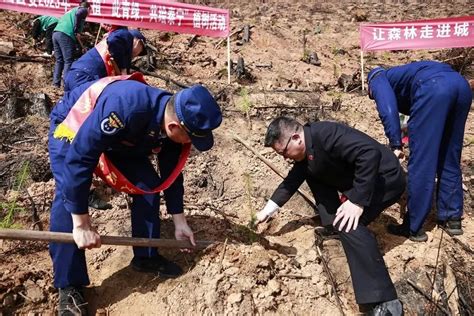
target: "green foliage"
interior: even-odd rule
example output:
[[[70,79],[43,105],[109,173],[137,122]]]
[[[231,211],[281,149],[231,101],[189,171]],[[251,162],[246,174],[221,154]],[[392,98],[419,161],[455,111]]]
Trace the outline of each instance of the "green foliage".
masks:
[[[310,51],[306,49],[304,49],[303,54],[302,58],[301,56],[301,61],[306,62],[308,62],[310,58]]]
[[[255,231],[256,229],[256,224],[257,218],[255,213],[252,213],[249,221],[248,225],[247,225],[249,229]]]
[[[7,214],[1,219],[0,224],[0,228],[19,228],[19,225],[15,224],[14,221],[14,215],[18,212],[24,211],[24,208],[18,205],[17,206],[16,199],[14,201],[8,202],[4,202],[0,203],[0,209],[2,210],[2,214],[4,212]]]
[[[260,238],[260,237],[255,230],[247,226],[243,225],[237,225],[237,231],[238,233],[241,237],[243,242],[246,243],[251,244],[258,241]]]
[[[250,100],[248,91],[246,87],[243,87],[240,91],[239,96],[240,94],[241,99],[240,106],[241,111],[247,115],[248,115],[253,106],[253,105]]]
[[[17,201],[18,197],[17,193],[11,201],[5,202],[0,203],[1,213],[6,215],[0,220],[0,228],[19,228],[19,225],[14,223],[14,218],[15,214],[19,212],[24,211],[24,208],[18,205]],[[23,163],[14,181],[12,186],[14,191],[21,192],[25,187],[26,183],[30,176],[30,172],[29,161],[25,161],[27,162]]]

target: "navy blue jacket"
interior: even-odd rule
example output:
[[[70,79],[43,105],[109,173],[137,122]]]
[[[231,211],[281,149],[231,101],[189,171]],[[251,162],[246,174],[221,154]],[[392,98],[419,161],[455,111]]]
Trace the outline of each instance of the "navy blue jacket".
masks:
[[[119,28],[110,33],[106,39],[109,52],[120,69],[125,69],[130,70],[131,64],[133,45],[133,37],[127,28]],[[70,71],[74,70],[79,71],[83,71],[87,73],[92,77],[99,79],[107,76],[106,69],[103,61],[96,48],[92,48],[71,65]]]
[[[371,98],[375,100],[378,112],[384,126],[385,132],[392,148],[397,147],[401,147],[401,130],[399,116],[399,112],[409,116],[414,101],[417,89],[417,82],[425,80],[436,74],[444,72],[453,72],[454,70],[447,64],[431,61],[421,61],[399,66],[393,67],[386,70],[382,68],[376,68],[369,73],[368,78],[369,93]]]
[[[80,128],[69,148],[63,165],[64,200],[65,209],[74,214],[82,214],[87,212],[88,196],[94,170],[102,153],[120,154],[121,156],[129,157],[132,164],[134,157],[146,157],[152,153],[152,148],[161,147],[158,157],[161,178],[166,179],[176,165],[182,146],[169,140],[161,131],[161,126],[167,101],[172,96],[169,92],[148,86],[136,81],[129,80],[115,82],[106,87],[98,99],[95,108]],[[65,95],[54,108],[50,117],[53,124],[57,125],[63,121],[71,108],[80,96],[94,81],[82,85]],[[168,213],[173,214],[183,213],[183,178],[182,173],[169,188],[164,192]],[[111,115],[122,127],[109,126]]]

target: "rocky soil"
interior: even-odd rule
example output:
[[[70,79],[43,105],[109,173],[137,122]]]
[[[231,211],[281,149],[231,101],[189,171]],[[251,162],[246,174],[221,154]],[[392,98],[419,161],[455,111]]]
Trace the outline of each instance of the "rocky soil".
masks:
[[[269,224],[255,232],[248,227],[253,215],[263,206],[281,179],[233,137],[238,136],[285,173],[291,166],[269,149],[262,147],[267,124],[278,115],[294,116],[303,122],[329,119],[347,123],[386,144],[384,133],[373,102],[360,88],[358,25],[361,21],[394,21],[468,15],[474,12],[474,4],[464,1],[431,4],[400,1],[388,3],[338,1],[309,3],[286,1],[256,1],[244,2],[212,1],[205,4],[232,9],[232,31],[250,27],[250,39],[246,42],[241,31],[232,36],[233,83],[227,85],[225,42],[215,39],[145,30],[145,35],[156,49],[151,60],[138,60],[135,64],[160,77],[146,76],[150,84],[173,91],[179,89],[169,78],[184,84],[203,83],[216,94],[224,114],[224,122],[216,133],[216,145],[211,151],[204,153],[193,152],[185,171],[185,213],[197,239],[220,242],[202,251],[190,253],[168,250],[163,253],[183,266],[186,273],[175,280],[163,280],[153,275],[137,273],[128,267],[133,252],[127,247],[106,246],[86,252],[91,282],[87,291],[90,312],[100,315],[135,315],[168,314],[193,315],[237,314],[330,315],[358,313],[346,260],[338,239],[321,240],[315,232],[320,224],[317,215],[304,199],[296,194]],[[47,154],[48,109],[61,97],[62,92],[51,87],[53,60],[34,56],[41,53],[26,36],[28,14],[0,11],[0,42],[12,42],[14,49],[11,56],[31,56],[27,60],[0,58],[1,79],[0,84],[0,219],[2,227],[48,230],[50,205],[55,191]],[[390,222],[401,221],[398,204],[386,210],[370,227],[376,235],[390,273],[408,315],[444,314],[406,282],[412,281],[451,314],[472,315],[474,311],[474,211],[473,197],[474,191],[474,118],[471,110],[466,128],[462,161],[465,200],[464,235],[457,238],[450,237],[435,225],[435,209],[425,225],[429,238],[428,242],[420,244],[386,234],[385,226]],[[52,285],[52,266],[46,244],[36,242],[0,241],[0,314],[54,315],[58,297]],[[473,52],[469,49],[370,53],[366,56],[367,69],[379,64],[394,65],[422,59],[448,60],[469,79],[474,79],[472,64]],[[99,194],[114,207],[105,211],[89,210],[101,234],[131,236],[128,197],[110,191],[97,182]],[[174,238],[172,221],[163,204],[161,210],[163,238]],[[238,65],[239,57],[244,59],[245,71]]]

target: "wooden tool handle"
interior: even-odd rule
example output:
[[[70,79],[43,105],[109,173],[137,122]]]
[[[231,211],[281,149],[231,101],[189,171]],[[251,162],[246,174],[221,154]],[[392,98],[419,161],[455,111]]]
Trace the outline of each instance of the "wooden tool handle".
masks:
[[[105,245],[116,245],[131,246],[146,247],[169,248],[187,248],[200,249],[204,248],[216,242],[208,241],[196,241],[196,246],[192,246],[189,240],[159,239],[139,238],[133,237],[111,236],[101,236],[101,243]],[[72,233],[66,233],[43,231],[38,231],[14,229],[0,229],[0,239],[23,240],[68,243],[74,243],[74,241]]]

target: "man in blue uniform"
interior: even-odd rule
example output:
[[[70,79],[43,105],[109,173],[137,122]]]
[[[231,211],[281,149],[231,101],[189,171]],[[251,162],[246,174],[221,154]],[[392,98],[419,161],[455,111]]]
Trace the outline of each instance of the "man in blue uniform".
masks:
[[[463,214],[463,201],[462,178],[460,163],[465,125],[472,100],[472,95],[468,82],[447,64],[431,61],[421,61],[386,69],[378,67],[368,74],[369,96],[374,100],[392,149],[397,156],[403,154],[399,116],[399,112],[410,116],[408,123],[409,145],[410,152],[408,164],[408,210],[402,225],[390,225],[388,228],[391,233],[408,237],[414,241],[427,241],[427,236],[421,228],[431,208],[432,198],[435,186],[435,179],[437,175],[437,220],[450,234],[457,235],[462,234],[461,218]]]
[[[94,170],[98,164],[99,158],[103,152],[131,183],[140,189],[149,191],[169,179],[175,170],[182,149],[191,143],[200,151],[208,151],[213,145],[212,130],[220,125],[222,116],[218,105],[206,88],[198,85],[182,90],[175,95],[133,80],[123,80],[111,83],[103,89],[96,100],[94,108],[80,126],[71,143],[66,136],[61,136],[61,126],[68,118],[76,101],[93,88],[94,82],[89,82],[65,94],[51,113],[51,125],[49,137],[49,149],[51,165],[56,184],[56,190],[51,212],[50,230],[58,232],[72,232],[76,245],[55,243],[50,244],[50,252],[53,262],[55,287],[59,288],[60,297],[59,308],[60,314],[66,315],[71,311],[87,313],[82,288],[89,284],[84,250],[100,246],[100,237],[91,222],[88,212],[88,196]],[[131,208],[132,237],[160,238],[159,200],[160,194],[132,194],[133,202]],[[183,273],[179,266],[159,255],[156,248],[133,247],[132,268],[138,271],[155,273],[163,277],[175,277]],[[178,170],[174,182],[164,192],[167,210],[172,216],[175,226],[176,239],[188,239],[194,245],[194,237],[183,213],[183,176]],[[150,154],[157,153],[160,176],[156,172],[148,158]]]
[[[72,65],[65,78],[64,91],[70,91],[84,83],[102,78],[108,76],[126,74],[130,73],[131,61],[134,57],[146,54],[145,44],[146,40],[142,33],[135,29],[129,30],[125,27],[114,29],[109,33],[103,43],[100,43],[88,51],[76,61]]]
[[[287,176],[274,192],[264,209],[257,213],[257,223],[263,222],[287,202],[305,180],[316,199],[323,226],[332,225],[337,228],[348,262],[357,303],[371,315],[382,316],[389,315],[398,316],[403,315],[403,309],[380,252],[375,238],[367,227],[384,209],[397,202],[405,189],[405,175],[397,159],[390,150],[367,135],[345,125],[334,122],[316,122],[303,125],[291,118],[281,117],[276,119],[269,125],[265,139],[265,146],[273,148],[279,155],[296,161]],[[343,193],[348,199],[342,202],[338,193]]]

